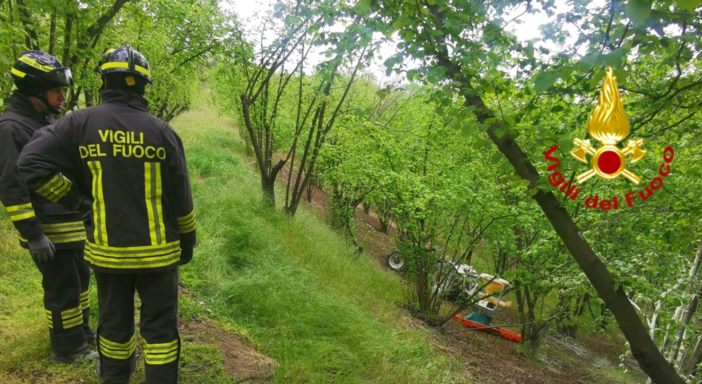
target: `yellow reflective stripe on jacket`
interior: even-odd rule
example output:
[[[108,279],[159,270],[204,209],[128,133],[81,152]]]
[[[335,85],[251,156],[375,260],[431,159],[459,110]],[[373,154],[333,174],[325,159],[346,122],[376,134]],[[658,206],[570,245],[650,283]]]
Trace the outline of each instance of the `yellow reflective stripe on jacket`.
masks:
[[[85,230],[84,222],[80,221],[76,221],[74,222],[69,222],[54,224],[43,224],[43,228],[46,233],[65,233],[77,231]]]
[[[103,70],[115,68],[129,68],[128,63],[124,62],[109,62],[102,65],[101,68]],[[151,77],[151,72],[145,68],[142,67],[138,65],[135,65],[135,69],[139,72]]]
[[[96,266],[108,268],[124,269],[131,268],[154,268],[168,266],[178,262],[180,257],[180,242],[177,241],[160,245],[155,245],[132,247],[120,247],[102,246],[86,241],[85,255],[86,261]]]
[[[18,59],[18,60],[44,72],[51,72],[54,68],[49,66],[43,65],[28,57],[25,56]]]
[[[46,309],[45,308],[45,312],[48,323],[49,328],[52,328],[53,330],[53,321],[52,312]]]
[[[14,68],[12,68],[11,71],[11,73],[21,78],[24,78],[26,75],[27,74]]]
[[[169,363],[174,361],[178,358],[179,342],[177,339],[172,342],[168,343],[150,344],[145,342],[145,359],[147,364],[156,365],[160,365]]]
[[[80,296],[81,310],[84,310],[88,308],[89,306],[89,298],[88,291],[83,291],[85,292],[81,292]]]
[[[72,183],[66,177],[59,173],[58,173],[47,183],[43,186],[38,189],[37,192],[44,197],[55,203],[56,203],[68,193],[71,189]]]
[[[35,213],[30,202],[26,204],[6,207],[5,209],[11,221],[15,222],[31,218],[31,217],[35,217]]]
[[[76,222],[72,223],[52,224],[44,224],[43,226],[46,236],[54,243],[67,243],[72,242],[85,241],[86,237],[84,225],[82,222]],[[27,239],[20,236],[19,240],[22,242],[27,243]],[[59,229],[63,226],[65,226],[63,231]],[[72,228],[69,230],[66,228]]]
[[[193,210],[192,212],[185,216],[177,218],[180,233],[188,233],[194,231],[196,226],[195,214]]]
[[[79,221],[75,222],[71,222],[56,224],[44,224],[43,228],[46,235],[53,243],[63,243],[83,241],[86,239],[85,227],[83,221]]]
[[[67,329],[83,324],[83,320],[82,311],[80,306],[61,312],[62,321],[63,329]]]
[[[134,352],[136,348],[136,334],[133,334],[130,340],[125,343],[119,343],[111,341],[105,338],[101,335],[99,335],[99,350],[100,354],[113,359],[125,360],[131,357]]]
[[[88,166],[91,171],[93,179],[92,184],[94,202],[93,204],[94,232],[94,239],[97,244],[104,245],[108,245],[108,238],[106,225],[105,202],[103,191],[102,169],[99,161],[88,162]]]
[[[52,243],[56,244],[73,242],[86,241],[86,235],[84,231],[82,232],[57,235],[55,234],[45,234],[50,239]]]
[[[161,168],[161,164],[158,163],[144,162],[145,188],[145,194],[149,225],[150,236],[152,245],[160,245],[165,243],[165,226],[163,222],[162,203],[162,191]]]

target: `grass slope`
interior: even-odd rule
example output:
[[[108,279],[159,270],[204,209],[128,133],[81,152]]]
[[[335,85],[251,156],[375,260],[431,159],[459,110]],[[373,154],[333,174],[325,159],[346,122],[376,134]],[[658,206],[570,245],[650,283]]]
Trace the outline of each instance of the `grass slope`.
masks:
[[[172,124],[182,137],[186,148],[195,198],[199,243],[194,260],[181,269],[181,278],[197,300],[181,299],[181,321],[188,322],[201,317],[210,317],[227,329],[235,329],[258,345],[261,352],[281,363],[272,380],[284,383],[472,383],[452,369],[458,363],[433,350],[430,332],[419,326],[399,308],[403,295],[399,278],[383,270],[371,259],[356,256],[351,248],[314,215],[303,208],[293,221],[278,210],[268,209],[262,201],[259,179],[243,153],[243,144],[230,124],[205,106],[178,117]],[[55,366],[48,361],[49,344],[43,316],[40,276],[27,253],[16,245],[16,237],[7,217],[0,217],[0,346],[0,382],[14,383],[31,382],[96,382],[90,366]],[[185,343],[181,365],[182,383],[230,383],[225,373],[221,352],[211,345]],[[143,366],[141,362],[134,382],[143,383]],[[91,291],[91,307],[97,307],[95,287]],[[214,313],[205,313],[201,302]]]

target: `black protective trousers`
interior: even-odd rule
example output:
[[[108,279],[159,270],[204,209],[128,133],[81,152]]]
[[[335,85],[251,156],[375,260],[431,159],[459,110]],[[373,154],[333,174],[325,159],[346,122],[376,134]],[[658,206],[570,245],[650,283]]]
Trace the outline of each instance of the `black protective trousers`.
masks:
[[[94,271],[97,282],[99,304],[98,339],[98,351],[100,355],[100,376],[106,380],[123,381],[128,379],[136,367],[136,337],[134,319],[134,292],[138,292],[141,301],[140,320],[140,333],[144,341],[143,355],[145,362],[146,384],[173,384],[178,382],[178,363],[180,355],[180,342],[177,326],[178,302],[178,268],[169,271],[156,273],[113,274]]]
[[[90,281],[90,270],[84,260],[84,253],[83,248],[75,249],[57,250],[54,259],[47,262],[35,263],[42,274],[42,284],[44,292],[44,303],[53,353],[59,356],[67,356],[87,348],[87,343],[84,328],[88,328],[90,312],[88,298],[88,292]]]

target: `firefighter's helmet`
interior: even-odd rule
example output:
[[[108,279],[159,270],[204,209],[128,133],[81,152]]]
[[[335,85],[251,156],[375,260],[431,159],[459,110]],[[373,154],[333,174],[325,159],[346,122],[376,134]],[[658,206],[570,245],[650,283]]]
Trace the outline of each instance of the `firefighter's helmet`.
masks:
[[[98,65],[97,72],[104,76],[115,73],[130,73],[145,79],[149,84],[153,84],[149,63],[143,55],[134,49],[127,43],[124,47],[112,48],[108,49],[104,52],[103,56]]]
[[[73,87],[74,83],[71,71],[69,67],[65,67],[58,59],[51,55],[42,51],[33,50],[25,52],[18,57],[10,72],[10,76],[14,81],[19,91],[25,95],[35,97],[42,101],[49,111],[55,114],[61,113],[61,110],[49,104],[47,97],[47,91],[56,87]]]
[[[28,51],[19,56],[11,70],[10,75],[16,84],[39,84],[46,85],[47,89],[59,86],[73,87],[74,83],[70,68],[64,67],[60,61],[51,55],[42,51],[35,50]]]

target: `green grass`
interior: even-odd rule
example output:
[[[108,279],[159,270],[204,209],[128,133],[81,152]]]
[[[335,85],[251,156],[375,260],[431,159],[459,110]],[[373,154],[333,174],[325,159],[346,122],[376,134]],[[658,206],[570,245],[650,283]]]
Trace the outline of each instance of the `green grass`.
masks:
[[[381,269],[373,260],[356,255],[351,247],[307,210],[301,209],[293,220],[264,204],[258,179],[247,159],[241,156],[243,146],[231,126],[213,118],[214,111],[200,110],[182,116],[173,124],[184,139],[194,186],[199,242],[193,262],[182,271],[186,281],[200,299],[207,301],[219,316],[232,322],[267,354],[281,364],[274,378],[279,382],[352,383],[401,383],[442,382],[450,362],[430,348],[430,331],[411,328],[412,322],[398,306],[403,300],[402,286],[398,277]]]
[[[470,383],[469,379],[449,369],[456,363],[432,349],[430,331],[416,324],[399,306],[403,301],[402,283],[396,275],[385,271],[369,258],[357,256],[349,245],[305,208],[300,209],[294,220],[263,204],[259,180],[251,161],[243,156],[243,144],[229,122],[207,107],[203,106],[177,118],[172,124],[182,137],[186,148],[195,198],[199,243],[192,262],[181,269],[181,277],[198,302],[203,301],[215,313],[206,315],[198,303],[181,298],[181,321],[209,316],[226,329],[235,329],[253,341],[263,353],[281,363],[273,381],[286,383]],[[96,382],[91,366],[58,366],[50,363],[48,334],[44,323],[40,277],[28,254],[17,245],[14,231],[6,217],[0,217],[0,346],[0,382],[12,383],[35,382]],[[182,369],[182,383],[225,383],[224,358],[215,346],[184,343]],[[140,363],[133,383],[143,383],[143,363]],[[97,307],[94,285],[91,289],[91,307]]]

